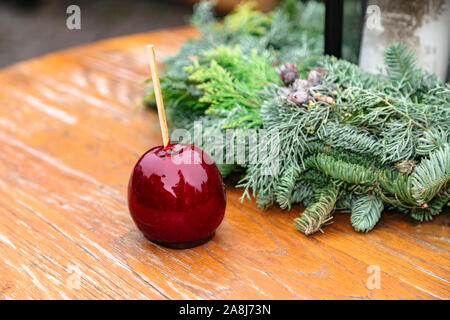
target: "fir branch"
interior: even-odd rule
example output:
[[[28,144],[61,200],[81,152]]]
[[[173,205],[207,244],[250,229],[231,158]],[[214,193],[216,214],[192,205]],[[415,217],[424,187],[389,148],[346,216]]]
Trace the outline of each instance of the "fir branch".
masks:
[[[411,214],[411,218],[412,216],[415,220],[422,221],[427,221],[432,220],[434,216],[438,215],[443,209],[443,208],[450,199],[450,197],[446,196],[441,196],[434,199],[429,203],[427,208],[418,208],[412,209]]]
[[[446,129],[439,127],[435,128],[432,128],[424,132],[422,136],[418,140],[416,150],[417,154],[422,155],[428,155],[434,151],[438,149],[443,147],[447,144],[450,145],[450,127],[447,127]]]
[[[432,153],[428,158],[424,158],[416,168],[411,177],[412,191],[413,196],[419,204],[424,204],[431,200],[450,180],[450,145],[445,145],[445,146]]]
[[[397,101],[394,99],[387,97],[384,92],[373,89],[362,89],[357,87],[347,88],[346,93],[347,96],[359,96],[358,100],[353,101],[353,103],[365,106],[375,106],[366,116],[370,125],[382,124],[388,120],[390,116],[396,114],[404,118],[412,125],[414,125],[424,130],[428,129],[421,123],[411,117],[408,112],[408,104],[412,102],[404,101]]]
[[[353,204],[357,197],[353,192],[351,192],[343,190],[336,203],[335,208],[338,211],[345,213],[351,213],[352,211]]]
[[[362,130],[350,125],[342,125],[335,123],[330,123],[326,126],[322,126],[318,133],[319,139],[333,147],[339,147],[356,153],[377,155],[378,156],[382,155],[383,149],[383,145],[373,136],[367,130]]]
[[[331,184],[326,187],[320,190],[316,194],[316,201],[312,204],[307,207],[301,215],[300,217],[295,219],[295,225],[299,231],[303,232],[306,235],[310,235],[318,231],[323,232],[321,228],[325,225],[330,223],[332,219],[332,213],[337,199],[338,193],[338,189],[333,185]]]
[[[386,77],[390,82],[392,87],[387,89],[395,94],[400,94],[406,97],[411,101],[417,103],[421,102],[428,94],[430,90],[440,85],[439,81],[435,75],[419,68],[418,64],[413,52],[402,43],[397,43],[390,46],[384,53],[384,60],[386,71]]]
[[[397,43],[390,46],[384,53],[384,61],[388,78],[392,83],[404,88],[405,94],[411,95],[417,88],[418,83],[414,81],[418,77],[421,75],[419,70],[417,68],[417,61],[414,56],[413,52],[408,49],[403,43]]]
[[[314,193],[309,184],[304,181],[301,181],[297,183],[297,184],[294,191],[292,193],[290,200],[291,200],[291,204],[296,204],[296,203],[300,204],[309,205],[311,201],[312,201],[314,197]]]
[[[246,170],[244,177],[239,181],[237,187],[244,187],[244,191],[241,198],[241,202],[246,198],[250,199],[252,194],[253,197],[257,196],[257,200],[258,206],[265,208],[271,205],[276,199],[275,193],[277,192],[280,176],[280,167],[283,168],[283,153],[279,155],[268,152],[259,152],[262,150],[270,150],[270,146],[275,146],[278,142],[276,136],[269,131],[263,139],[259,139],[256,143],[249,144],[249,151],[248,162],[245,164]]]
[[[318,154],[308,158],[305,162],[307,168],[315,168],[319,170],[329,177],[351,184],[362,185],[370,185],[374,183],[376,178],[376,174],[372,168],[367,168],[360,165],[348,163],[341,160],[337,160],[330,156],[322,154]]]
[[[280,182],[277,187],[277,190],[275,194],[277,202],[282,209],[290,209],[292,201],[292,195],[297,186],[297,182],[299,178],[301,172],[295,167],[292,166],[287,168],[281,177]]]
[[[423,98],[421,102],[422,104],[441,105],[445,106],[448,108],[450,105],[450,84],[448,83],[443,84],[441,83],[436,83],[434,87],[430,88],[423,96]]]
[[[381,83],[381,79],[379,76],[375,76],[363,70],[356,65],[347,61],[338,59],[333,56],[324,56],[318,61],[318,65],[323,69],[324,69],[330,81],[339,85],[345,88],[349,88],[354,87],[364,89],[370,89],[378,87]]]
[[[396,170],[386,170],[384,171],[378,172],[377,182],[380,188],[377,188],[378,194],[382,200],[388,203],[407,208],[416,208],[420,206],[412,194],[411,178],[407,175],[403,174]]]
[[[351,222],[353,227],[356,231],[363,232],[367,232],[373,229],[380,217],[384,207],[381,199],[374,195],[361,195],[354,201],[352,205],[351,218]]]
[[[393,162],[410,159],[414,157],[415,149],[415,142],[416,140],[414,136],[415,132],[413,126],[408,122],[394,121],[386,124],[384,129],[381,135],[383,139],[382,142],[384,146],[383,155],[383,162]]]

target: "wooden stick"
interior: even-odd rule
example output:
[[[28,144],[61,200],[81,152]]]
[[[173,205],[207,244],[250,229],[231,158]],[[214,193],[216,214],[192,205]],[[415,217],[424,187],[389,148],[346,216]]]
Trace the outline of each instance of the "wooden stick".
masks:
[[[166,118],[164,106],[159,79],[156,61],[156,57],[153,45],[147,45],[150,66],[151,72],[156,101],[158,112],[159,119],[162,135],[164,147],[168,146],[170,141],[169,136]]]

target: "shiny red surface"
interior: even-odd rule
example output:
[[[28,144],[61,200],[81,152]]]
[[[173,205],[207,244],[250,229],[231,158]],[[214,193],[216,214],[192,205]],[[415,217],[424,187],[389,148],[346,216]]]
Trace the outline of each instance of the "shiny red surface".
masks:
[[[180,243],[198,241],[212,235],[223,219],[224,215],[226,202],[224,185],[218,169],[209,156],[199,148],[189,144],[174,144],[167,147],[159,146],[149,150],[138,161],[131,175],[128,188],[128,204],[131,215],[138,228],[148,238],[153,241],[165,243]]]

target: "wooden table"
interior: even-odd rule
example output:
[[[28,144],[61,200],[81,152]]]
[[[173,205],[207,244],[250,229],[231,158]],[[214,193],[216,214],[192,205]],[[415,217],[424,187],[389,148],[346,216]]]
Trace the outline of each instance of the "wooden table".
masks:
[[[303,210],[298,206],[287,212],[274,208],[267,211],[258,210],[254,201],[239,202],[241,191],[228,188],[226,217],[213,240],[203,246],[183,251],[167,249],[150,243],[139,233],[128,214],[126,192],[129,175],[136,160],[148,148],[161,143],[156,112],[147,110],[134,111],[143,94],[143,81],[149,74],[145,49],[146,44],[155,43],[159,57],[174,52],[187,37],[195,34],[192,29],[183,28],[135,35],[109,40],[56,53],[15,65],[0,72],[0,262],[0,299],[230,299],[293,299],[381,299],[450,299],[449,215],[441,215],[432,222],[417,224],[409,217],[397,214],[385,214],[376,228],[368,234],[354,233],[347,214],[337,214],[333,225],[326,227],[325,233],[307,237],[295,230],[293,219]],[[380,288],[367,287],[367,280],[380,268]]]

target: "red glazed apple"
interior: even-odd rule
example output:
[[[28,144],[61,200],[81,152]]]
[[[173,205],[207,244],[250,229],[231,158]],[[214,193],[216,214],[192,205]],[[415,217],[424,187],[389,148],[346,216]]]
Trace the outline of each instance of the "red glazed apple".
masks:
[[[204,243],[211,239],[224,216],[226,202],[224,185],[217,167],[208,155],[199,148],[188,144],[170,144],[166,147],[160,146],[148,150],[138,161],[131,175],[128,188],[128,202],[131,215],[139,230],[151,241],[173,248],[187,248],[196,246]]]

